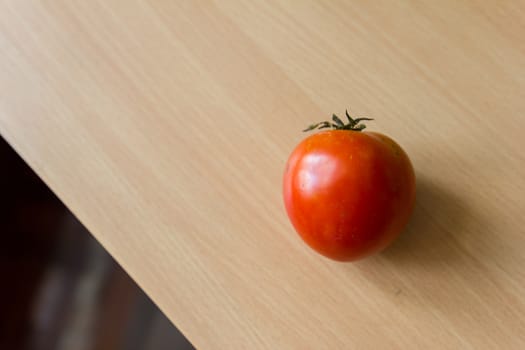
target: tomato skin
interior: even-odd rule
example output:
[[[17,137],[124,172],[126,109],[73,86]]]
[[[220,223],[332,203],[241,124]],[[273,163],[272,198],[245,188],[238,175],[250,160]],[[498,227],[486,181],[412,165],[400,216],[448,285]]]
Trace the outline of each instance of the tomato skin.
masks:
[[[342,261],[350,261],[359,259],[380,251],[393,241],[405,227],[410,217],[415,201],[415,174],[409,158],[399,145],[387,136],[373,132],[363,132],[348,130],[331,130],[313,134],[300,142],[288,159],[283,181],[283,193],[285,206],[289,217],[295,229],[307,244],[321,254],[332,259]]]

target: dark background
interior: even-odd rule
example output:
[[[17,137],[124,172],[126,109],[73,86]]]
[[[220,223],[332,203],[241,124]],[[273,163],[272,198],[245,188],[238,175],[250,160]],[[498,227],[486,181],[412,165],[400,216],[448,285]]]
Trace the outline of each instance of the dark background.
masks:
[[[0,349],[11,350],[70,350],[127,349],[131,350],[194,349],[190,344],[72,214],[0,136],[0,277]]]

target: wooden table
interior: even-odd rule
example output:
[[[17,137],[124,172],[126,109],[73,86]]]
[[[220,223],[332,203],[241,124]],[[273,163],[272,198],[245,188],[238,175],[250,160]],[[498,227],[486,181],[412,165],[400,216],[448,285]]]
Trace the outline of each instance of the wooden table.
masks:
[[[515,1],[254,1],[3,1],[0,13],[0,132],[199,349],[525,349],[525,30],[525,2]],[[281,179],[286,158],[303,134],[299,131],[308,124],[345,111],[377,119],[368,125],[395,138],[411,156],[418,176],[417,204],[409,228],[393,246],[378,256],[355,263],[336,263],[314,253],[299,240],[285,214],[281,197]]]

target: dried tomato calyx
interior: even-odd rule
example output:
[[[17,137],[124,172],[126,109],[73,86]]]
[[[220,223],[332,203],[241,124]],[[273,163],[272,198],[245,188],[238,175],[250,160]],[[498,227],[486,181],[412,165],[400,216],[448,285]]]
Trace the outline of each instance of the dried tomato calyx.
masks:
[[[344,130],[361,131],[366,128],[366,124],[360,123],[363,121],[370,121],[374,119],[368,118],[352,118],[349,114],[347,110],[345,112],[348,122],[346,125],[337,115],[333,114],[332,118],[332,122],[328,121],[324,121],[319,123],[313,124],[303,130],[303,132],[312,131],[310,130],[319,129],[330,128],[336,130]]]

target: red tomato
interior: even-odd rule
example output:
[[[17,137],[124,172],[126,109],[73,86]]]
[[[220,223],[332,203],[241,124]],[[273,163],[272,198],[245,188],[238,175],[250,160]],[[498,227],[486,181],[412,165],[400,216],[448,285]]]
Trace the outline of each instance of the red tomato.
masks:
[[[297,146],[288,159],[283,184],[284,201],[288,215],[297,232],[308,245],[321,254],[334,260],[347,261],[359,259],[380,251],[393,241],[405,227],[413,209],[415,198],[415,176],[413,168],[407,155],[398,144],[388,137],[379,133],[360,131],[365,128],[360,122],[366,118],[353,119],[347,114],[350,123],[345,125],[334,115],[335,124],[325,122],[314,125],[308,129],[331,127],[336,129],[314,134],[306,138]]]

